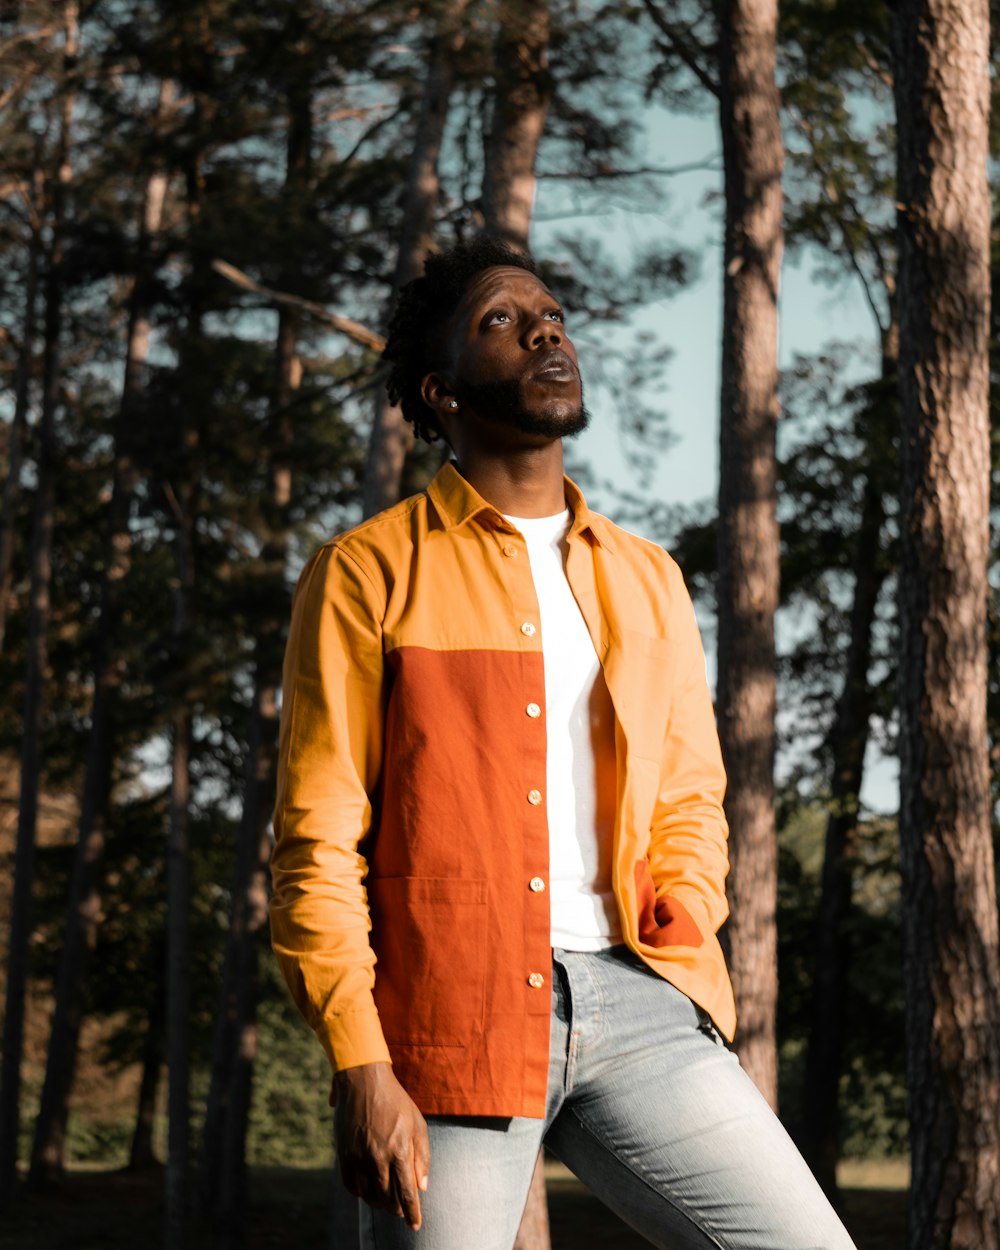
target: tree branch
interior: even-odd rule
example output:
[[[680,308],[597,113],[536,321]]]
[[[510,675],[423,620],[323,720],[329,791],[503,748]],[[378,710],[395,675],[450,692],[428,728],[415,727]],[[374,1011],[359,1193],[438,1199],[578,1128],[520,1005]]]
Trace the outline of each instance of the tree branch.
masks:
[[[643,0],[644,6],[656,26],[669,43],[670,48],[697,79],[711,94],[718,98],[720,94],[720,86],[704,66],[698,54],[704,50],[697,43],[690,40],[691,30],[685,30],[665,17],[654,0]]]
[[[541,178],[571,180],[613,179],[646,176],[673,176],[696,171],[717,171],[719,167],[717,163],[720,154],[716,152],[702,160],[670,167],[655,167],[649,166],[630,169],[602,168],[581,173],[564,171],[538,171],[536,177]]]
[[[300,309],[360,344],[380,353],[385,347],[384,337],[353,320],[333,312],[324,306],[287,292],[280,292],[257,283],[244,272],[227,262],[217,259],[212,262],[212,268],[223,277],[240,288],[261,296],[270,302]]]

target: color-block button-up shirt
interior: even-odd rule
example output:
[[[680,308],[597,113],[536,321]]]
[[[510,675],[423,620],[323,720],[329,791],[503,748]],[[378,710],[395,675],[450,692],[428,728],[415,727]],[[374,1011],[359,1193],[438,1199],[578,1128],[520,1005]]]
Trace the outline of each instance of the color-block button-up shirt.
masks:
[[[448,464],[426,490],[325,544],[305,567],[296,593],[285,663],[271,914],[273,946],[295,1001],[319,1037],[335,1070],[390,1058],[399,1079],[424,1114],[544,1115],[547,1078],[551,968],[548,890],[545,715],[525,716],[525,707],[545,704],[539,608],[523,537]],[[566,572],[601,661],[615,712],[617,792],[612,879],[624,940],[650,967],[690,996],[730,1038],[736,1025],[732,991],[716,933],[726,916],[727,829],[721,806],[725,782],[699,633],[678,566],[664,551],[589,511],[577,487],[565,480],[571,515]]]

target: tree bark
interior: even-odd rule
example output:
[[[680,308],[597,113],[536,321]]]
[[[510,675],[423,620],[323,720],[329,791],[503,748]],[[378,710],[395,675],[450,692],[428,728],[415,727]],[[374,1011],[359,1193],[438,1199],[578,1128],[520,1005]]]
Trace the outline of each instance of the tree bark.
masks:
[[[238,834],[231,909],[205,1125],[201,1184],[202,1202],[218,1232],[234,1247],[240,1243],[246,1202],[245,1149],[257,1045],[256,1017],[258,949],[267,922],[270,822],[277,763],[278,701],[288,597],[285,584],[291,488],[290,453],[295,439],[290,409],[301,382],[301,363],[297,352],[299,315],[292,307],[281,305],[275,349],[275,386],[270,416],[267,453],[270,459],[270,499],[260,560],[261,602],[269,606],[257,626],[253,701],[245,767],[244,803]],[[312,177],[312,96],[306,88],[290,91],[287,160],[285,188],[289,195],[306,197]],[[291,272],[284,279],[295,282]]]
[[[817,915],[813,989],[813,1017],[808,1042],[803,1100],[801,1146],[807,1162],[829,1196],[837,1197],[836,1167],[839,1156],[839,1091],[847,1007],[847,980],[853,953],[848,936],[861,788],[871,713],[871,690],[868,677],[877,600],[886,574],[879,555],[881,535],[885,519],[883,476],[876,470],[880,452],[871,440],[854,560],[854,591],[843,686],[830,735],[832,762],[831,799],[826,831],[820,900]],[[897,336],[894,329],[887,334],[882,364],[882,385],[895,385]],[[888,448],[888,440],[877,440]]]
[[[431,248],[439,192],[438,161],[454,79],[454,60],[462,42],[462,18],[470,0],[447,0],[430,46],[427,72],[405,193],[400,242],[393,277],[392,292],[420,274],[425,256]],[[384,373],[379,377],[363,487],[363,516],[368,517],[399,501],[405,457],[413,444],[412,428],[404,421],[400,408],[390,403],[385,390]]]
[[[153,1145],[156,1102],[163,1059],[162,1041],[163,1009],[162,993],[157,992],[150,1012],[142,1060],[142,1072],[137,1102],[136,1125],[130,1149],[129,1171],[145,1170],[158,1165]]]
[[[743,1065],[773,1107],[777,1097],[776,1027],[777,967],[776,915],[777,859],[773,782],[775,743],[775,662],[774,621],[779,587],[779,539],[776,515],[777,299],[782,242],[782,143],[775,73],[776,0],[719,0],[720,113],[726,194],[718,543],[718,725],[729,778],[726,809],[731,831],[730,852],[728,947],[740,1025],[736,1046]]]
[[[526,251],[536,189],[535,162],[552,95],[552,82],[548,67],[550,18],[547,0],[505,0],[500,9],[498,34],[496,40],[492,124],[484,142],[484,167],[482,197],[485,232],[498,236],[519,249]]]
[[[544,1170],[544,1151],[540,1150],[536,1160],[528,1195],[513,1250],[546,1250],[551,1244],[550,1226]]]
[[[89,958],[96,945],[100,913],[100,874],[107,840],[116,707],[124,672],[116,647],[122,603],[122,587],[129,568],[132,539],[128,521],[139,474],[135,452],[143,386],[142,375],[149,349],[149,252],[160,226],[167,177],[161,171],[152,174],[146,188],[136,277],[131,295],[125,375],[115,432],[115,453],[93,665],[95,679],[81,808],[66,924],[55,987],[55,1004],[42,1095],[33,1144],[30,1177],[34,1184],[51,1183],[63,1172],[65,1133],[81,1025],[83,990]]]
[[[195,577],[195,518],[197,483],[191,457],[197,446],[196,430],[189,428],[181,473],[186,480],[177,497],[177,583],[174,606],[173,643],[174,671],[179,675],[172,714],[172,769],[167,842],[167,956],[166,960],[168,1100],[168,1148],[164,1197],[164,1250],[185,1250],[188,1243],[189,1072],[190,1033],[189,918],[189,847],[192,731],[190,664],[193,644],[191,634]]]
[[[16,371],[14,394],[14,409],[10,432],[8,468],[0,514],[0,655],[2,655],[12,587],[15,528],[20,495],[21,475],[30,399],[30,383],[35,349],[39,260],[42,249],[39,209],[41,198],[42,158],[38,149],[33,184],[33,193],[28,207],[31,220],[31,231],[25,287],[25,309],[23,334]]]
[[[0,1071],[0,1210],[9,1204],[16,1186],[28,955],[32,923],[32,897],[34,877],[45,684],[47,673],[57,448],[56,415],[61,398],[62,376],[61,343],[64,299],[62,266],[65,240],[67,194],[72,175],[71,145],[74,93],[69,83],[78,48],[78,7],[73,0],[64,5],[63,96],[51,211],[51,238],[45,279],[44,346],[41,411],[38,434],[37,482],[33,516],[29,615],[18,813],[8,955],[2,1067]]]
[[[996,1250],[1000,1245],[1000,1029],[998,934],[988,766],[986,617],[990,467],[988,388],[991,207],[987,181],[989,90],[989,15],[986,0],[901,0],[893,11],[898,153],[901,454],[900,699],[901,802],[900,817],[907,1038],[912,1167],[909,1246],[914,1250]]]

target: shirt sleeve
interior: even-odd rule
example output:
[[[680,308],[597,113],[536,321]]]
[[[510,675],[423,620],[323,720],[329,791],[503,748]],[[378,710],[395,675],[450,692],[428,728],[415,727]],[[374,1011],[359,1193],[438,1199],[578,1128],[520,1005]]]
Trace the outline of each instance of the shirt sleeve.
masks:
[[[674,569],[671,633],[677,649],[677,684],[664,743],[659,793],[654,808],[648,857],[657,899],[668,896],[680,902],[703,932],[716,933],[728,915],[724,883],[728,870],[728,827],[722,806],[726,782],[711,696],[707,682],[704,653],[693,605],[678,569]]]
[[[385,681],[380,623],[384,615],[385,590],[343,549],[333,545],[322,548],[304,569],[295,596],[284,667],[274,847],[271,864],[273,891],[270,914],[273,950],[296,1004],[324,1046],[334,1070],[390,1059],[372,995],[375,958],[368,939],[370,924],[364,880],[368,866],[358,847],[372,821],[372,799],[381,769]]]

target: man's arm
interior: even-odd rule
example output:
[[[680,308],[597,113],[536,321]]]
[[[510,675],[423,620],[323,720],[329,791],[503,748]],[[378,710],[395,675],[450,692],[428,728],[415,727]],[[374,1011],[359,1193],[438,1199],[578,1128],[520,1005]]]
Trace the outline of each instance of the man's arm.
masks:
[[[294,1000],[324,1046],[336,1075],[338,1102],[335,1124],[338,1154],[348,1189],[372,1204],[397,1212],[416,1228],[420,1223],[419,1190],[425,1187],[430,1153],[423,1117],[393,1075],[372,992],[375,960],[368,938],[370,922],[363,880],[368,866],[358,848],[371,823],[371,800],[381,768],[385,694],[381,631],[385,591],[353,558],[335,547],[325,547],[306,566],[297,588],[285,660],[272,878],[271,926],[274,951]]]
[[[710,692],[708,688],[702,644],[691,600],[679,571],[674,567],[671,637],[678,651],[675,666],[679,688],[672,695],[670,720],[664,744],[660,788],[653,814],[648,859],[657,897],[668,895],[682,903],[703,933],[716,933],[728,915],[724,881],[728,870],[727,825],[722,805],[726,781]]]

